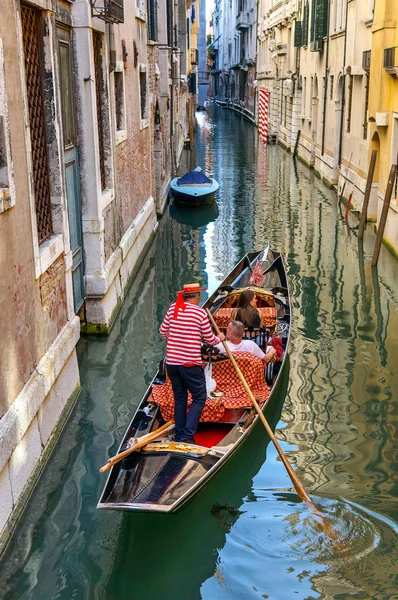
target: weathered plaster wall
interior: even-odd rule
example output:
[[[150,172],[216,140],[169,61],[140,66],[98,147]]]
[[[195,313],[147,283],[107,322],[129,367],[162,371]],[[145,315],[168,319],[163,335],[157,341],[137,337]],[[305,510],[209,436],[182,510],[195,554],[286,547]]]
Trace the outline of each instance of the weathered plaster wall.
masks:
[[[2,321],[0,342],[0,546],[10,533],[31,492],[37,467],[44,462],[50,439],[66,408],[75,398],[80,385],[75,348],[80,334],[79,322],[72,309],[71,263],[64,180],[61,151],[61,126],[56,74],[57,70],[53,14],[43,11],[40,18],[42,28],[43,72],[46,132],[51,173],[50,182],[54,234],[39,246],[37,239],[33,177],[31,162],[30,123],[26,100],[24,58],[19,16],[19,3],[5,0],[2,5],[0,29],[4,61],[4,78],[7,102],[7,114],[15,192],[15,205],[0,212],[0,300],[2,308]],[[46,0],[38,0],[34,5],[47,10],[52,8]]]
[[[2,7],[2,18],[0,24],[0,35],[3,41],[5,78],[8,101],[9,124],[15,180],[16,201],[15,206],[0,214],[0,271],[1,275],[0,298],[3,313],[0,349],[0,414],[4,413],[24,386],[38,362],[54,340],[67,319],[64,273],[49,271],[38,280],[35,276],[35,265],[32,238],[33,237],[28,180],[29,176],[25,148],[25,130],[20,79],[21,75],[15,63],[18,52],[13,1],[7,0]],[[49,297],[42,306],[42,296],[44,292],[43,277],[53,285],[60,284],[57,294],[57,306],[49,304]],[[63,265],[63,257],[59,258]]]

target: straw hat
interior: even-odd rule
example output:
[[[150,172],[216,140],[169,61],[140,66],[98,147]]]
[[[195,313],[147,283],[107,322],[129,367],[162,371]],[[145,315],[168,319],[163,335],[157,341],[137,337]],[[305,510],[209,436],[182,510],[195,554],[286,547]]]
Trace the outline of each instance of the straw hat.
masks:
[[[183,290],[181,292],[185,294],[186,293],[192,293],[197,292],[204,291],[208,288],[201,288],[199,283],[189,283],[191,284],[186,284],[183,286]]]
[[[175,305],[173,317],[176,319],[180,310],[184,311],[186,307],[186,303],[184,302],[183,297],[185,294],[194,293],[199,293],[202,291],[206,290],[206,288],[201,288],[199,283],[191,283],[184,285],[182,290],[177,293],[177,297]]]

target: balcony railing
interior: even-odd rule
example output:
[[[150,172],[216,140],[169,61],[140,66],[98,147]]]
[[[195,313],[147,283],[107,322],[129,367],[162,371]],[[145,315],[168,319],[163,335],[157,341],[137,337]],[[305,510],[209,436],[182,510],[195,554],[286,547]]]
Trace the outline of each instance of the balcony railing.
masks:
[[[393,78],[398,78],[398,47],[392,47],[384,50],[384,68]]]
[[[241,30],[246,29],[249,27],[248,18],[248,13],[244,11],[240,11],[242,12],[239,12],[236,18],[236,28]]]
[[[324,43],[322,38],[318,39],[316,39],[310,42],[310,51],[313,52],[323,52]]]
[[[199,59],[199,54],[197,49],[195,48],[191,48],[190,51],[191,65],[198,65]]]
[[[92,15],[101,19],[109,23],[124,23],[124,0],[90,0],[91,2]]]
[[[370,71],[371,55],[371,50],[369,50],[363,52],[362,64],[362,68],[366,71],[368,72]]]

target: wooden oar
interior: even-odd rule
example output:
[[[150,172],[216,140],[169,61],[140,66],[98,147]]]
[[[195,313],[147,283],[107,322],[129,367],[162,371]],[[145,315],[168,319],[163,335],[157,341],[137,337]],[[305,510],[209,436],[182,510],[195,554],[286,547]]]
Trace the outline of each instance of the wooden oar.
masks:
[[[140,438],[138,442],[126,450],[112,457],[108,460],[107,464],[100,468],[100,472],[105,472],[120,461],[133,452],[145,446],[149,443],[171,431],[174,427],[174,424],[171,420],[156,430],[145,435]]]
[[[254,408],[263,424],[277,451],[286,469],[300,499],[306,502],[312,502],[302,483],[293,469],[275,437],[273,432],[261,410],[242,373],[225,340],[223,342],[225,350],[229,357],[252,403]],[[217,325],[208,309],[206,309],[208,316],[218,336],[220,332]]]
[[[254,408],[265,428],[279,455],[285,467],[297,493],[300,499],[305,502],[322,526],[329,537],[335,544],[335,548],[340,551],[344,549],[344,545],[339,541],[338,535],[327,518],[321,514],[318,508],[309,496],[299,478],[291,466],[286,456],[279,445],[279,444],[248,385],[240,369],[225,340],[223,342],[225,350],[231,361],[252,403]],[[218,327],[210,311],[206,309],[209,318],[217,335],[221,334]]]

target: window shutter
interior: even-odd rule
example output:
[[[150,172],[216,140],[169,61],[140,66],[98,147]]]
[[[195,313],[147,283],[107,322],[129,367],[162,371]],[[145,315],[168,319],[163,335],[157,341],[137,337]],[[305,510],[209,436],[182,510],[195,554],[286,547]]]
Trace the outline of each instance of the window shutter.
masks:
[[[315,38],[320,40],[327,35],[327,25],[328,13],[328,0],[316,0],[316,16],[315,14],[316,21]]]
[[[294,47],[301,47],[302,45],[302,22],[300,21],[296,21],[295,23],[294,42]]]
[[[309,15],[309,7],[308,2],[307,2],[304,7],[303,16],[302,27],[301,25],[302,33],[302,45],[307,47],[308,43],[308,37]]]
[[[328,14],[329,0],[314,0],[312,6],[311,36],[311,51],[323,52],[323,38],[327,35],[328,25]]]

